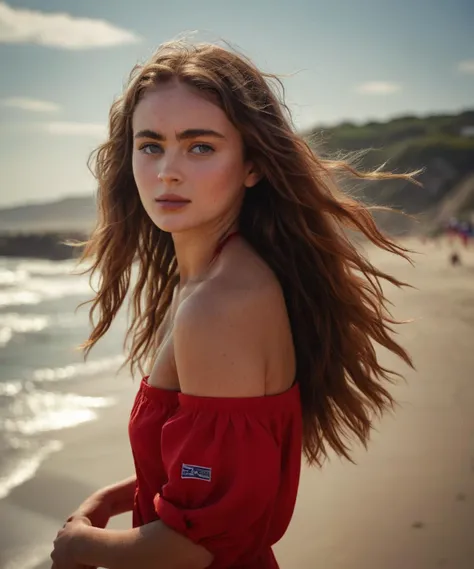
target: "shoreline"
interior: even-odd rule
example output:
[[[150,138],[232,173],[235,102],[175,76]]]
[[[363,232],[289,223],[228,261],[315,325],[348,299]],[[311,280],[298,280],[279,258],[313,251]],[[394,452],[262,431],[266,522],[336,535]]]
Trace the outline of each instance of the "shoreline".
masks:
[[[41,463],[34,476],[15,488],[1,501],[0,516],[0,569],[50,569],[51,563],[49,557],[52,541],[67,517],[87,496],[101,487],[130,476],[134,468],[128,440],[128,419],[133,399],[139,384],[123,372],[117,375],[110,375],[98,379],[96,383],[88,381],[84,387],[76,384],[72,387],[64,384],[65,389],[81,395],[116,397],[116,405],[99,410],[96,419],[50,434],[63,446],[56,452],[52,453]],[[112,520],[110,527],[130,527],[132,517],[123,515]]]
[[[372,261],[380,268],[418,287],[400,291],[387,284],[388,295],[395,304],[395,316],[400,319],[413,318],[414,322],[397,328],[401,342],[413,355],[417,372],[402,367],[391,354],[379,353],[383,363],[402,372],[407,379],[391,389],[400,405],[394,415],[387,415],[378,423],[368,450],[356,449],[355,456],[357,466],[335,459],[318,469],[303,468],[296,510],[288,532],[274,549],[282,569],[314,569],[320,565],[335,569],[366,569],[371,566],[386,569],[430,569],[440,567],[471,569],[474,558],[472,531],[474,524],[474,353],[472,345],[474,322],[474,247],[460,250],[464,265],[452,268],[448,263],[449,244],[413,241],[405,243],[417,251],[414,268],[404,261],[368,248]],[[52,541],[67,515],[88,495],[102,486],[129,476],[134,469],[127,433],[129,411],[139,382],[123,372],[115,376],[103,375],[96,381],[75,382],[71,388],[65,383],[63,388],[82,395],[99,396],[117,395],[117,405],[98,411],[98,419],[51,435],[65,446],[43,462],[33,478],[16,488],[1,502],[0,569],[50,569],[49,553]],[[126,528],[131,524],[130,514],[125,514],[112,520],[109,527]]]

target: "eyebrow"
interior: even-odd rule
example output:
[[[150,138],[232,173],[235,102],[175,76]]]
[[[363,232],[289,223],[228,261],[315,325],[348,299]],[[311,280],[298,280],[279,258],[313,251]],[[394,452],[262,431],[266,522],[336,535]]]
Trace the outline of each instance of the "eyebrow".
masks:
[[[179,141],[192,139],[204,136],[225,139],[224,135],[216,131],[209,129],[189,129],[176,133],[176,139]],[[142,138],[149,138],[158,141],[165,141],[166,137],[162,134],[149,129],[145,129],[137,132],[134,136],[135,139]]]

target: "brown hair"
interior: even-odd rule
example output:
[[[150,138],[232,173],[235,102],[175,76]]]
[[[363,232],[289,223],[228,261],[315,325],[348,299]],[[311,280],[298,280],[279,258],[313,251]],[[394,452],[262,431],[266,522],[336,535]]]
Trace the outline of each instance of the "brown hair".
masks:
[[[342,160],[332,161],[318,157],[291,125],[286,106],[275,88],[277,77],[260,72],[246,57],[212,44],[193,45],[178,41],[161,45],[146,64],[134,66],[123,94],[114,102],[110,110],[108,139],[96,150],[95,173],[98,183],[98,223],[84,249],[81,260],[91,259],[94,263],[84,272],[100,273],[100,284],[90,310],[93,329],[89,338],[82,346],[86,354],[108,330],[131,286],[133,264],[137,265],[137,275],[130,303],[131,319],[125,342],[132,340],[128,358],[132,373],[138,365],[139,371],[157,349],[157,330],[166,313],[179,278],[172,237],[154,225],[142,207],[132,172],[132,114],[145,90],[160,81],[177,78],[216,100],[242,135],[246,151],[263,175],[262,181],[246,192],[240,216],[240,232],[273,270],[282,286],[293,333],[303,413],[305,454],[309,463],[321,464],[330,446],[338,454],[350,459],[348,440],[354,436],[366,445],[375,414],[394,406],[394,400],[383,384],[398,375],[386,369],[378,362],[373,343],[380,344],[411,365],[410,355],[392,338],[392,320],[380,282],[384,279],[398,286],[405,284],[375,268],[361,253],[346,231],[355,229],[380,248],[407,258],[407,250],[379,232],[368,208],[339,191],[335,176],[341,172],[365,179],[413,178],[408,175],[377,172],[361,173]]]

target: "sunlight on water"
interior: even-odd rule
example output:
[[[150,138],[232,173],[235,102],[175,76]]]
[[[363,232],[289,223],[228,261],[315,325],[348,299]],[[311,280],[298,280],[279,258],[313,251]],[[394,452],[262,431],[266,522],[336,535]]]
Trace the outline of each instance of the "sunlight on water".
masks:
[[[74,377],[94,375],[104,371],[116,370],[124,362],[124,356],[118,354],[117,356],[103,359],[77,363],[62,367],[56,368],[44,368],[36,370],[33,375],[34,380],[39,381],[57,381]]]
[[[0,307],[5,306],[32,305],[40,303],[43,297],[40,294],[25,290],[26,291],[20,291],[14,290],[8,291],[0,291]]]
[[[68,260],[60,261],[38,260],[28,260],[20,261],[17,265],[17,270],[26,272],[35,275],[49,275],[49,276],[70,274],[74,271],[76,271],[76,262]]]
[[[0,259],[0,307],[9,306],[34,305],[47,300],[77,295],[82,297],[91,293],[88,277],[72,273],[76,270],[75,263],[68,261],[61,262],[41,261],[29,261],[15,262],[9,259]]]
[[[120,352],[122,337],[116,335],[98,345],[95,358],[84,361],[76,348],[88,336],[90,327],[88,310],[84,307],[76,311],[78,303],[93,296],[88,277],[71,273],[77,269],[75,261],[52,261],[0,258],[0,357],[2,369],[0,376],[0,499],[5,497],[17,486],[32,478],[48,456],[62,448],[62,443],[57,440],[59,431],[97,420],[101,411],[116,404],[116,399],[99,392],[97,397],[70,393],[76,389],[83,394],[90,382],[96,385],[95,378],[100,379],[117,373],[125,358]],[[34,568],[43,558],[42,552],[31,549],[32,556],[22,556],[20,550],[11,567],[18,569]]]
[[[72,427],[97,418],[96,409],[109,407],[115,403],[114,398],[80,396],[75,394],[64,394],[33,390],[29,392],[20,392],[10,402],[8,415],[0,420],[0,430],[10,433],[19,433],[23,435],[32,435]]]
[[[10,341],[14,334],[22,334],[34,332],[39,332],[43,330],[49,325],[50,320],[47,316],[33,315],[23,315],[15,313],[5,313],[0,315],[0,347],[5,346]]]
[[[23,384],[19,381],[15,381],[11,382],[5,382],[7,383],[0,382],[0,396],[13,396],[19,393],[23,388]]]
[[[17,335],[21,335],[40,332],[48,328],[60,328],[62,329],[83,327],[88,324],[87,319],[87,314],[83,313],[62,313],[49,315],[35,314],[22,314],[13,312],[7,313],[0,313],[0,347],[4,347]]]
[[[68,280],[54,281],[43,279],[32,279],[25,282],[23,286],[23,290],[16,288],[6,289],[0,290],[0,306],[16,306],[26,304],[37,304],[43,301],[71,296],[84,296],[90,293],[91,290],[87,281],[75,280]]]
[[[0,286],[10,286],[17,285],[22,282],[26,280],[29,274],[24,270],[17,269],[13,270],[4,269],[0,268]]]

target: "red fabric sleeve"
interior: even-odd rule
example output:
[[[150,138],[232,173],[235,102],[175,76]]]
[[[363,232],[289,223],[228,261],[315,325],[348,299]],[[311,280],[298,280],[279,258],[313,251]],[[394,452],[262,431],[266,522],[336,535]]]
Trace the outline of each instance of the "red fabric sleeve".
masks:
[[[265,413],[259,414],[257,405],[245,412],[245,400],[228,400],[182,396],[182,408],[164,425],[162,433],[162,458],[169,479],[155,499],[155,508],[158,515],[166,525],[209,550],[216,557],[212,567],[227,567],[235,561],[257,554],[264,546],[268,547],[268,532],[280,482],[281,460],[281,451],[276,434],[277,429],[271,429],[275,418]]]

